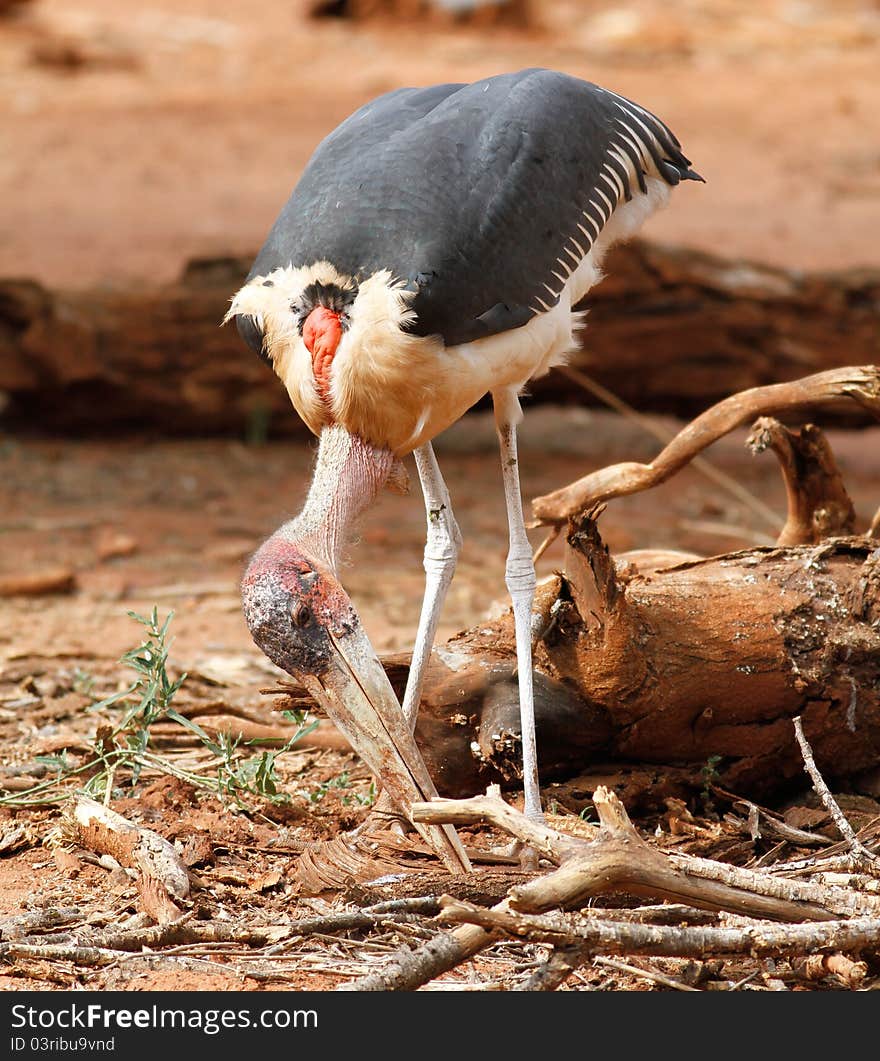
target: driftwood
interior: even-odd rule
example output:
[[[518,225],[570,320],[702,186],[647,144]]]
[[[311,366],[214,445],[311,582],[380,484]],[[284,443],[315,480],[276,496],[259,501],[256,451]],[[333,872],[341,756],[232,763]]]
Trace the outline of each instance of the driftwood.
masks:
[[[803,784],[803,766],[791,719],[800,716],[818,767],[834,782],[845,778],[856,788],[880,763],[880,542],[853,533],[853,508],[826,440],[813,424],[794,432],[764,416],[752,431],[751,446],[777,452],[787,485],[789,510],[779,544],[707,558],[645,551],[611,557],[599,536],[596,510],[570,521],[564,570],[539,586],[536,604],[540,629],[535,651],[536,710],[541,774],[545,781],[582,775],[571,796],[615,774],[632,805],[653,805],[706,788],[707,777],[744,798],[768,797]],[[485,790],[487,783],[517,784],[520,754],[513,628],[509,611],[454,638],[433,657],[415,732],[440,793],[459,797]],[[555,495],[568,498],[558,513],[579,510],[583,503],[647,488],[666,478],[725,432],[769,408],[790,413],[821,399],[854,398],[864,407],[876,407],[880,375],[873,365],[846,368],[726,399],[682,430],[652,465],[618,465],[599,471]],[[393,685],[403,690],[408,662],[400,657],[384,661]],[[304,706],[302,691],[287,689],[297,706]]]
[[[397,952],[382,970],[345,985],[344,991],[414,990],[471,957],[505,935],[549,943],[564,950],[560,974],[594,955],[607,953],[700,957],[722,954],[800,956],[805,953],[874,950],[880,926],[880,898],[845,889],[834,889],[681,855],[666,856],[641,839],[617,796],[600,786],[592,796],[601,821],[589,841],[531,822],[494,796],[460,801],[437,800],[412,807],[416,821],[463,824],[489,821],[548,858],[559,868],[513,889],[490,910],[447,896],[441,898],[441,919],[459,927],[436,936],[417,949]],[[587,910],[577,914],[561,913],[566,908],[584,908],[591,897],[612,891],[682,902],[696,909],[732,912],[735,924],[722,926],[637,924],[596,918]],[[786,922],[777,929],[766,921]]]
[[[783,411],[802,413],[824,403],[847,399],[880,417],[880,370],[873,364],[832,370],[786,383],[751,389],[732,395],[709,408],[684,428],[650,464],[627,462],[603,468],[552,493],[532,500],[532,511],[540,523],[561,524],[603,501],[640,492],[665,482],[711,444],[737,427],[756,418]],[[827,491],[827,471],[814,456],[819,484]],[[803,494],[808,494],[809,484],[801,475],[797,488]],[[778,450],[783,441],[777,436],[765,443]],[[792,467],[786,477],[787,482],[800,470]],[[756,439],[755,448],[762,444]]]
[[[189,896],[190,884],[187,870],[172,844],[153,831],[134,824],[109,808],[86,797],[79,797],[67,818],[67,826],[71,834],[82,847],[103,854],[111,855],[120,865],[136,871],[143,910],[159,925],[177,921],[185,913],[177,904]]]
[[[177,283],[157,289],[52,291],[28,280],[0,279],[0,395],[5,400],[5,423],[60,432],[93,433],[155,425],[167,433],[191,434],[220,431],[259,437],[270,423],[273,434],[307,434],[271,369],[244,346],[233,327],[219,327],[232,296],[250,267],[251,258],[193,261]],[[805,372],[880,360],[880,270],[806,275],[637,241],[612,250],[605,279],[588,297],[589,319],[572,363],[638,409],[692,416],[729,393],[799,377]],[[596,403],[562,373],[552,373],[529,388],[535,400]],[[852,402],[836,410],[824,409],[839,422],[867,424],[869,418]]]

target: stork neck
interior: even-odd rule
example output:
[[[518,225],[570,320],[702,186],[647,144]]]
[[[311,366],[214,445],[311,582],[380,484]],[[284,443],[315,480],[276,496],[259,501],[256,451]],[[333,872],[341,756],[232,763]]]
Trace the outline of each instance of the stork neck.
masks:
[[[389,450],[375,448],[335,424],[324,428],[320,437],[314,473],[304,507],[298,516],[281,527],[277,535],[297,544],[307,554],[324,563],[336,574],[340,558],[353,525],[375,498],[387,479],[395,459]]]

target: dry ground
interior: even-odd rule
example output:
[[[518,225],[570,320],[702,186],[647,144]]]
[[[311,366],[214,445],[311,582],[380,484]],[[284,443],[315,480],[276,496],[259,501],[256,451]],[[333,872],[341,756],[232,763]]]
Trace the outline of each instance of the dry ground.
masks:
[[[423,27],[391,20],[365,25],[309,21],[300,1],[159,0],[129,9],[108,0],[44,0],[0,32],[0,275],[30,276],[61,287],[164,282],[192,255],[255,250],[316,141],[364,99],[398,84],[472,78],[525,65],[557,66],[608,85],[649,105],[667,119],[708,181],[650,223],[647,236],[794,267],[876,265],[876,234],[880,227],[880,154],[866,129],[880,106],[880,12],[872,3],[635,2],[615,14],[599,3],[543,4],[537,30]],[[148,437],[96,442],[0,437],[0,575],[68,569],[76,584],[70,594],[0,599],[0,754],[6,779],[67,748],[71,763],[87,754],[96,720],[83,709],[131,678],[118,659],[142,633],[126,611],[174,610],[170,670],[190,673],[180,697],[263,718],[268,708],[258,690],[278,673],[253,648],[240,615],[236,585],[245,556],[302,500],[312,451],[294,442],[252,448],[235,439],[180,442]],[[247,923],[305,915],[329,901],[300,894],[292,874],[297,846],[362,819],[369,778],[350,755],[308,748],[281,755],[277,767],[292,804],[279,810],[249,798],[250,813],[231,814],[184,783],[147,776],[134,801],[120,791],[115,807],[180,842],[201,881],[195,905],[215,918]],[[264,986],[327,988],[367,967],[386,944],[356,941],[306,947],[270,971],[222,954],[132,959],[92,971],[54,960],[0,966],[0,989],[85,987],[259,989]],[[72,923],[118,924],[137,910],[136,892],[123,874],[47,846],[58,810],[26,811],[0,809],[0,919],[53,906],[80,908]],[[467,545],[444,616],[443,637],[478,620],[503,593],[504,517],[491,424],[473,417],[439,447]],[[345,579],[379,651],[406,648],[412,635],[421,588],[421,501],[387,495],[367,517]],[[753,514],[690,471],[651,495],[613,504],[602,522],[611,550],[664,545],[709,553],[759,541],[769,531]],[[523,495],[536,496],[612,459],[649,459],[655,447],[636,429],[602,414],[530,410],[522,445]],[[863,527],[880,499],[877,432],[832,435]],[[782,496],[773,465],[747,457],[739,434],[711,455],[780,512]],[[447,981],[449,989],[490,981],[511,986],[540,948],[503,948]],[[599,968],[585,974],[592,986],[647,986],[647,982]],[[548,573],[560,557],[552,549],[540,565]]]

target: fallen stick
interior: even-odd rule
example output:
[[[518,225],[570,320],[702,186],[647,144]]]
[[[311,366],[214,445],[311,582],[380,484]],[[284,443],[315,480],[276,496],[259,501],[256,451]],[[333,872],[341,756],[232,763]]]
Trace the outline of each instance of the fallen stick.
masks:
[[[607,954],[697,958],[743,954],[759,957],[780,957],[799,956],[810,951],[856,951],[875,948],[880,926],[879,918],[863,918],[803,924],[760,924],[723,927],[688,926],[684,928],[595,921],[584,915],[549,914],[533,915],[495,908],[489,910],[447,897],[441,897],[441,920],[454,924],[480,927],[488,932],[557,945],[581,947],[591,955]]]
[[[28,596],[26,597],[72,593],[77,587],[76,574],[71,570],[66,568],[54,568],[43,571],[33,572],[10,573],[0,576],[0,597]]]
[[[139,892],[144,910],[159,926],[176,921],[184,915],[176,901],[188,898],[190,886],[187,870],[172,844],[153,831],[135,825],[117,813],[87,797],[80,797],[70,813],[68,823],[75,838],[84,848],[102,854],[109,854],[125,867],[137,871]]]
[[[507,898],[511,909],[533,911],[577,903],[597,894],[623,890],[638,895],[684,903],[703,909],[718,910],[777,920],[831,920],[841,916],[880,916],[880,900],[843,888],[832,889],[683,854],[664,854],[648,846],[636,832],[619,798],[600,786],[592,797],[601,822],[591,843],[574,837],[561,837],[554,842],[544,839],[542,850],[560,869],[511,890]],[[492,823],[525,843],[535,843],[535,826],[511,807],[492,797],[476,797],[466,800],[435,800],[413,806],[414,817],[436,824],[454,816],[455,824]]]
[[[55,961],[67,961],[77,965],[93,967],[109,965],[118,960],[119,954],[111,950],[105,950],[95,947],[60,944],[46,944],[36,945],[14,942],[0,943],[0,960],[13,961],[32,959],[39,959]]]
[[[517,920],[538,911],[582,904],[591,896],[612,890],[688,903],[698,908],[729,911],[769,920],[829,922],[837,928],[808,938],[818,941],[814,949],[848,950],[868,943],[880,928],[880,900],[841,889],[826,889],[684,856],[665,856],[640,839],[617,795],[601,787],[592,796],[601,822],[591,841],[555,833],[549,827],[533,823],[495,797],[484,796],[460,801],[440,800],[412,805],[413,820],[434,823],[472,824],[489,821],[559,864],[558,870],[510,890],[508,896],[489,910],[444,895],[441,918],[460,921],[453,931],[436,936],[417,949],[397,952],[382,970],[339,987],[341,991],[414,990],[481,951],[517,923],[539,932],[539,926],[557,925],[542,941],[564,946],[598,939],[596,953],[608,951],[607,941],[617,938],[646,947],[658,939],[666,946],[681,947],[681,927],[629,924],[637,932],[615,936],[618,926],[605,923],[596,937],[570,931],[568,921],[562,931],[554,921]],[[858,919],[858,930],[845,927],[857,922],[838,922],[839,910],[870,915]],[[703,956],[729,937],[717,936],[704,948],[681,956]],[[728,932],[730,939],[740,938],[745,928],[739,928],[700,931]],[[756,927],[755,940],[763,938]],[[618,953],[627,953],[623,943]]]
[[[848,396],[878,415],[880,411],[880,369],[872,364],[831,370],[790,382],[749,389],[733,395],[711,407],[681,430],[650,464],[624,462],[600,469],[554,492],[532,499],[532,511],[538,523],[550,525],[563,523],[601,502],[649,489],[664,482],[710,445],[734,429],[758,417],[809,407]]]
[[[815,763],[811,748],[804,734],[801,717],[797,716],[793,721],[796,736],[804,761],[805,769],[811,779],[814,789],[824,805],[831,815],[840,832],[843,839],[847,843],[854,858],[873,867],[880,867],[880,859],[866,848],[858,838],[830,791]]]
[[[83,918],[83,910],[78,907],[58,908],[50,907],[46,909],[31,910],[21,914],[0,918],[0,939],[5,941],[18,940],[35,935],[55,931],[60,927]]]
[[[671,989],[689,992],[699,991],[699,989],[667,975],[654,970],[647,970],[615,959],[599,956],[593,958],[595,964],[602,965],[641,979],[645,979]],[[583,948],[580,953],[586,957]]]
[[[414,950],[402,949],[393,955],[382,970],[341,985],[335,990],[342,991],[360,991],[415,990],[465,961],[493,942],[494,934],[472,925],[463,925],[453,931],[440,933]]]

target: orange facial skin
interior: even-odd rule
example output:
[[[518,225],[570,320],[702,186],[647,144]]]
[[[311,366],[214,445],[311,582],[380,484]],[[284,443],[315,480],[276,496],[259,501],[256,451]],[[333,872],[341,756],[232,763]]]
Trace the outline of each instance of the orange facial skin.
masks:
[[[325,406],[330,407],[330,391],[329,370],[341,339],[343,330],[339,313],[324,306],[318,306],[310,312],[303,325],[302,335],[305,345],[312,357],[313,372],[318,393]]]

